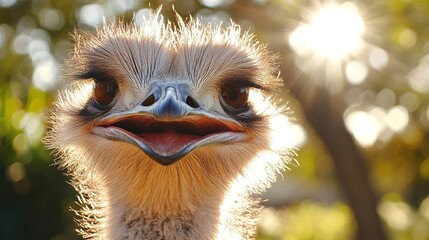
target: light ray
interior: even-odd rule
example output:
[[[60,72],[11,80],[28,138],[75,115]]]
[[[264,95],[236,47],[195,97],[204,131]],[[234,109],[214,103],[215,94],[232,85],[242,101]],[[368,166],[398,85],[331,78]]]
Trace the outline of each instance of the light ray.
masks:
[[[367,43],[362,39],[366,29],[366,23],[361,16],[358,7],[354,4],[350,2],[345,2],[341,4],[331,4],[321,5],[311,10],[306,8],[304,12],[308,15],[306,19],[295,28],[288,37],[289,43],[296,54],[297,58],[297,66],[304,72],[314,74],[316,71],[318,76],[316,83],[320,85],[325,85],[330,91],[335,93],[342,90],[344,83],[344,67],[347,61],[361,54]],[[365,80],[366,74],[363,74],[359,81],[354,81],[360,83]],[[362,73],[367,71],[367,69],[360,69]],[[306,15],[302,14],[304,18]]]
[[[311,16],[309,22],[301,24],[290,36],[289,41],[292,47],[298,54],[303,55],[311,54],[324,58],[328,58],[332,60],[341,59],[352,53],[357,52],[363,43],[362,36],[365,30],[365,24],[356,6],[349,2],[338,5],[333,5],[325,6],[320,9],[315,10]]]

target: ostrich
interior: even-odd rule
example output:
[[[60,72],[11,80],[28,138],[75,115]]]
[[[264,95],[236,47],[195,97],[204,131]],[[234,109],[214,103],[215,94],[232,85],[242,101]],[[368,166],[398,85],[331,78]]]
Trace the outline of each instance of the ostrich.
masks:
[[[275,57],[249,33],[243,33],[234,22],[228,27],[212,24],[204,24],[198,19],[184,20],[177,15],[177,25],[166,22],[158,11],[151,14],[141,26],[116,22],[99,27],[95,33],[75,31],[73,35],[74,47],[70,56],[65,62],[63,79],[69,86],[61,91],[51,111],[45,143],[57,155],[59,168],[66,171],[77,191],[80,209],[76,210],[79,235],[89,239],[248,239],[254,237],[260,206],[256,194],[266,189],[291,158],[291,151],[280,139],[287,135],[288,118],[285,114],[286,109],[277,108],[271,95],[281,82],[276,73]]]

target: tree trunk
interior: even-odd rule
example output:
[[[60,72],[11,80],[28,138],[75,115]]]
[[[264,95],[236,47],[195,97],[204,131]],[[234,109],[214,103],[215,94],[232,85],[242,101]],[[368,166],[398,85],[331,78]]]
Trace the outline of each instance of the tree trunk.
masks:
[[[351,136],[345,126],[342,116],[337,107],[342,98],[335,98],[324,88],[313,86],[310,88],[317,88],[311,91],[307,88],[303,89],[297,85],[288,87],[302,105],[305,114],[307,119],[324,143],[327,150],[333,159],[336,170],[336,174],[349,203],[353,211],[357,225],[357,234],[356,238],[360,240],[382,240],[386,239],[380,219],[377,213],[377,206],[378,200],[371,186],[368,175],[366,161],[360,150],[356,146]],[[316,92],[315,97],[309,96],[308,92]],[[299,85],[309,86],[309,83],[302,79],[304,83]],[[291,76],[283,76],[286,79]],[[287,71],[282,71],[287,75]]]

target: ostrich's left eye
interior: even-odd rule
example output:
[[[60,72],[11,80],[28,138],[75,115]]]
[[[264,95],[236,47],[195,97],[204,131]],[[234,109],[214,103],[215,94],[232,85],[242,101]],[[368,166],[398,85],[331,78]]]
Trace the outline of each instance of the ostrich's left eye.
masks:
[[[106,79],[100,80],[96,80],[94,86],[93,93],[93,97],[96,103],[103,106],[109,105],[114,99],[116,97],[118,90],[118,86],[116,82],[113,78],[108,78]]]
[[[228,84],[224,86],[223,86],[221,90],[221,96],[224,103],[234,110],[241,110],[246,107],[248,99],[249,91],[249,87],[241,85],[242,84]]]

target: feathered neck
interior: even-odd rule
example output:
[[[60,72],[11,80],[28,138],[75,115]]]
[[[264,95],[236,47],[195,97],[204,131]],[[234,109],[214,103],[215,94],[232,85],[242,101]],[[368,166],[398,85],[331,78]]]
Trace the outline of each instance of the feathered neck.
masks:
[[[247,174],[253,174],[257,178],[249,169],[237,169],[235,164],[224,164],[231,159],[222,159],[222,156],[228,156],[228,147],[223,150],[207,148],[197,151],[186,158],[171,166],[166,167],[158,164],[141,154],[129,155],[126,150],[131,146],[124,145],[122,149],[118,149],[116,157],[99,155],[96,162],[101,164],[95,165],[93,171],[79,174],[79,179],[73,184],[81,194],[80,200],[85,207],[79,212],[81,218],[82,234],[86,237],[98,239],[230,239],[233,235],[240,239],[249,239],[255,232],[259,208],[257,202],[249,197],[255,190],[250,181],[244,181]],[[264,184],[259,180],[258,188],[265,188]]]

